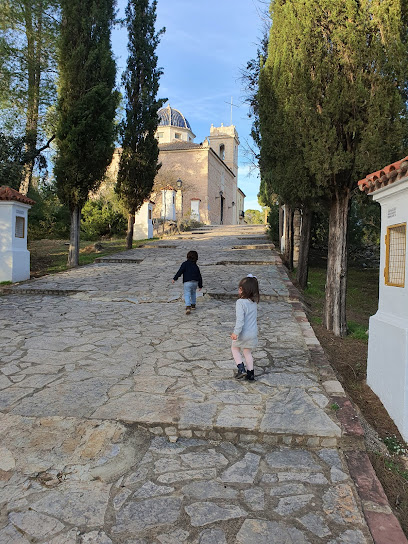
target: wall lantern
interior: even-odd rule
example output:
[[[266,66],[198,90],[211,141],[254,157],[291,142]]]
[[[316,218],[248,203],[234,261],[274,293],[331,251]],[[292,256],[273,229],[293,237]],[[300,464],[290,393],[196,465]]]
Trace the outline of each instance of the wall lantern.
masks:
[[[177,188],[180,190],[182,186],[182,180],[179,178],[176,183],[177,184]]]

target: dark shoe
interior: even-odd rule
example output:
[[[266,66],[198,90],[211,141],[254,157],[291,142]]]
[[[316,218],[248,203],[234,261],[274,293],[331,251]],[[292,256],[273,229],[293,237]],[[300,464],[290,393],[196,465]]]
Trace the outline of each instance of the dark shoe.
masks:
[[[240,363],[242,364],[237,365],[237,373],[235,374],[235,378],[238,379],[244,378],[246,370],[245,369],[244,363]]]
[[[191,304],[191,309],[194,310],[196,309],[196,304]]]
[[[188,306],[186,308],[186,313],[188,316],[191,312],[191,308],[192,307]]]
[[[254,370],[247,370],[246,374],[245,379],[249,381],[254,381]]]

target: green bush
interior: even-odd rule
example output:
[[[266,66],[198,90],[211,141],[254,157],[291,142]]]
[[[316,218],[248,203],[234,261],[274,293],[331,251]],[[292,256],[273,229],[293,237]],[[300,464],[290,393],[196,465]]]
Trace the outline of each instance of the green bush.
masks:
[[[70,225],[70,217],[69,210],[61,203],[56,194],[53,187],[45,186],[38,189],[31,188],[27,195],[36,202],[29,211],[28,230],[28,236],[29,240],[48,238],[65,238],[69,237]]]
[[[81,227],[81,231],[87,239],[92,240],[97,239],[103,236],[111,236],[117,234],[123,234],[127,228],[127,220],[119,210],[110,202],[103,199],[88,200],[82,210]]]

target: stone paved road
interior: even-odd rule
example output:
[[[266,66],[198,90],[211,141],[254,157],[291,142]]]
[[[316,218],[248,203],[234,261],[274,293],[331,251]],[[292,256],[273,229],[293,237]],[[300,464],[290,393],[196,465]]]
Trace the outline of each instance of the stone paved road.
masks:
[[[140,544],[304,544],[364,544],[372,542],[343,453],[344,433],[329,400],[330,392],[342,393],[340,385],[330,377],[325,382],[310,361],[310,347],[318,342],[292,302],[287,280],[278,264],[279,260],[263,235],[263,227],[221,227],[203,229],[105,259],[97,264],[24,283],[0,298],[0,543],[99,544],[117,543]],[[239,279],[250,272],[258,276],[263,299],[259,306],[260,346],[255,353],[256,383],[234,382],[229,336],[234,323],[235,295]],[[190,248],[197,249],[205,286],[196,312],[186,317],[181,297],[181,283],[171,285],[171,279]]]

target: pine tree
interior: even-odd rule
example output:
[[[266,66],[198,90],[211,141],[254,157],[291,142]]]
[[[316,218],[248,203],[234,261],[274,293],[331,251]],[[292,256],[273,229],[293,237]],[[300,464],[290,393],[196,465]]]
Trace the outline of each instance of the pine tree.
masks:
[[[406,28],[403,23],[401,0],[385,2],[378,0],[278,0],[271,3],[273,25],[270,34],[268,60],[260,84],[262,95],[261,135],[265,148],[261,150],[264,183],[278,184],[285,197],[308,197],[323,200],[329,211],[329,240],[324,325],[337,335],[344,336],[347,331],[345,306],[347,271],[347,221],[352,188],[360,177],[400,157],[402,153],[402,144],[407,133],[405,94],[407,87],[407,55]]]
[[[128,227],[126,240],[128,249],[132,249],[133,231],[135,213],[141,206],[152,190],[155,177],[160,167],[158,160],[159,149],[155,134],[158,124],[158,117],[157,113],[165,100],[156,100],[159,84],[159,79],[162,72],[157,67],[157,56],[155,52],[164,29],[155,33],[156,11],[156,0],[150,4],[148,0],[129,0],[126,9],[126,25],[128,33],[128,51],[127,68],[122,77],[122,82],[125,89],[126,101],[126,115],[121,127],[121,142],[122,148],[116,190],[124,204],[128,214]]]
[[[59,90],[57,140],[58,152],[55,163],[55,173],[59,198],[69,207],[71,216],[71,228],[68,266],[75,266],[79,265],[79,241],[81,208],[87,200],[89,192],[97,190],[105,172],[112,159],[116,129],[114,121],[119,95],[115,88],[116,65],[113,59],[110,40],[111,29],[114,17],[114,0],[61,0],[62,16],[61,34],[59,48]]]

